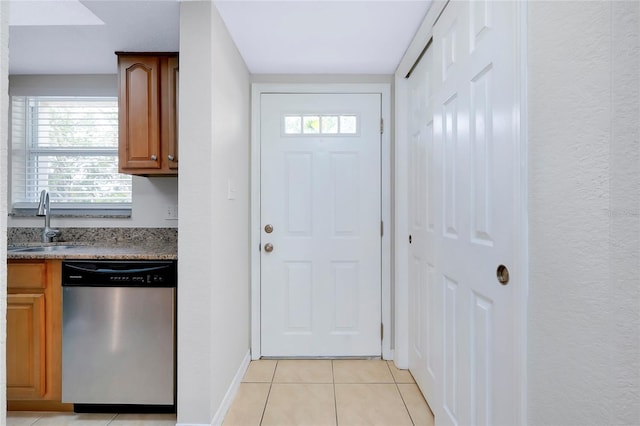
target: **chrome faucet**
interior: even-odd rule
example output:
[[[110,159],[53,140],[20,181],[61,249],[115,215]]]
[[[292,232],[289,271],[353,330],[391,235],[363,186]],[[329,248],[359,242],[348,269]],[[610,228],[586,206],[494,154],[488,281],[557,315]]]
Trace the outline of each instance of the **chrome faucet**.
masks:
[[[53,238],[60,234],[60,232],[58,229],[54,229],[50,227],[50,199],[49,194],[46,189],[41,191],[37,215],[45,217],[44,228],[42,232],[41,240],[43,243],[52,242]]]

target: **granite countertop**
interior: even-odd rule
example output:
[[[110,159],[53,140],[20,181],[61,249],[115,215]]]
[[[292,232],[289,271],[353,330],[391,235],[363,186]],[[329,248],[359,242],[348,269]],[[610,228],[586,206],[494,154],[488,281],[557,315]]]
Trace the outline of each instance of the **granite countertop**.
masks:
[[[42,230],[38,228],[15,228],[8,231],[8,242],[7,259],[91,259],[130,260],[177,260],[177,230],[169,228],[70,228],[62,229],[60,241],[52,243],[37,243]],[[46,247],[46,249],[34,251],[28,251],[32,247]],[[26,248],[23,252],[12,248]]]
[[[7,259],[87,259],[136,260],[172,260],[177,259],[177,247],[174,245],[161,245],[153,242],[157,244],[133,244],[129,243],[113,244],[87,243],[69,244],[71,243],[58,243],[46,244],[43,246],[63,246],[63,249],[54,251],[12,251],[12,247],[39,247],[44,245],[40,243],[19,244],[18,246],[9,246],[7,253]]]

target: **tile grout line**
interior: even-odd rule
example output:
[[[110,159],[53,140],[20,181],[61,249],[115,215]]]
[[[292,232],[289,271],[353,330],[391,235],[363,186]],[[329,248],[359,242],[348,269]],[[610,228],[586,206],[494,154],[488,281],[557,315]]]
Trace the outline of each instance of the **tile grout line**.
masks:
[[[335,418],[336,426],[339,426],[338,419],[337,397],[336,390],[335,376],[334,369],[334,360],[331,360],[332,381],[333,389],[334,400]]]
[[[413,426],[414,425],[415,426],[415,422],[408,407],[404,397],[398,385],[398,383],[395,376],[391,370],[391,366],[390,368],[388,361],[386,364],[392,377],[393,378],[396,389],[399,395],[400,396],[406,411]]]
[[[118,417],[119,413],[116,413],[109,421],[106,425],[107,426],[111,425],[116,418]]]
[[[274,368],[270,383],[269,384],[269,389],[262,412],[261,418],[259,424],[262,425],[266,411],[267,406],[269,402],[270,393],[272,389],[273,383],[275,376],[277,368],[278,368],[279,360],[276,360],[276,364]]]
[[[39,416],[29,425],[32,426],[34,425],[40,420],[41,416]]]
[[[31,426],[32,426],[39,422],[40,419],[42,419],[42,415],[39,415],[37,419],[31,423]]]
[[[407,404],[403,395],[399,388],[397,381],[395,384],[402,401],[405,408],[413,425],[415,426],[415,422],[412,416],[411,412],[408,408]]]

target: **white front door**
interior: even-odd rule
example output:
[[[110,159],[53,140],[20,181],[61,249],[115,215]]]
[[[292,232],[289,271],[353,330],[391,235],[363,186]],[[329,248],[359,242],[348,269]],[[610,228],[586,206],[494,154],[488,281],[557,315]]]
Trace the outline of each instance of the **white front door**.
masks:
[[[322,356],[381,356],[381,137],[380,132],[381,94],[261,94],[261,107],[261,347],[263,356],[317,357]]]
[[[523,273],[517,270],[518,234],[522,221],[517,202],[519,195],[518,116],[516,2],[449,2],[433,29],[433,41],[420,64],[410,78],[412,118],[410,122],[410,185],[411,209],[409,213],[411,238],[409,266],[411,303],[410,367],[434,412],[437,424],[468,425],[513,425],[519,423],[519,338],[517,329],[519,276]],[[506,282],[506,268],[513,270],[510,279]]]

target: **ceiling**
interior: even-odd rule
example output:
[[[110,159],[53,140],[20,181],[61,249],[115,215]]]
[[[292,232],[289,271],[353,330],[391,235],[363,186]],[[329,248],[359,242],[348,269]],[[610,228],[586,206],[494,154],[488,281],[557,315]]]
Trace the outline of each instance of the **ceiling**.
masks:
[[[9,74],[113,74],[117,73],[115,51],[179,51],[179,1],[129,1],[100,0],[80,1],[58,0],[38,1],[24,0],[18,1],[12,0],[10,12],[9,67]],[[101,25],[87,25],[82,21],[80,25],[56,24],[58,18],[65,15],[65,3],[77,3],[105,23]],[[15,8],[27,10],[22,15],[34,17],[39,16],[42,10],[49,12],[46,16],[51,17],[52,24],[26,25],[30,22],[15,25]]]
[[[216,4],[251,73],[392,74],[428,10],[431,0],[363,0],[351,1],[319,0],[277,1],[215,0]],[[179,51],[179,0],[11,0],[10,23],[10,74],[104,74],[117,73],[114,51]]]

